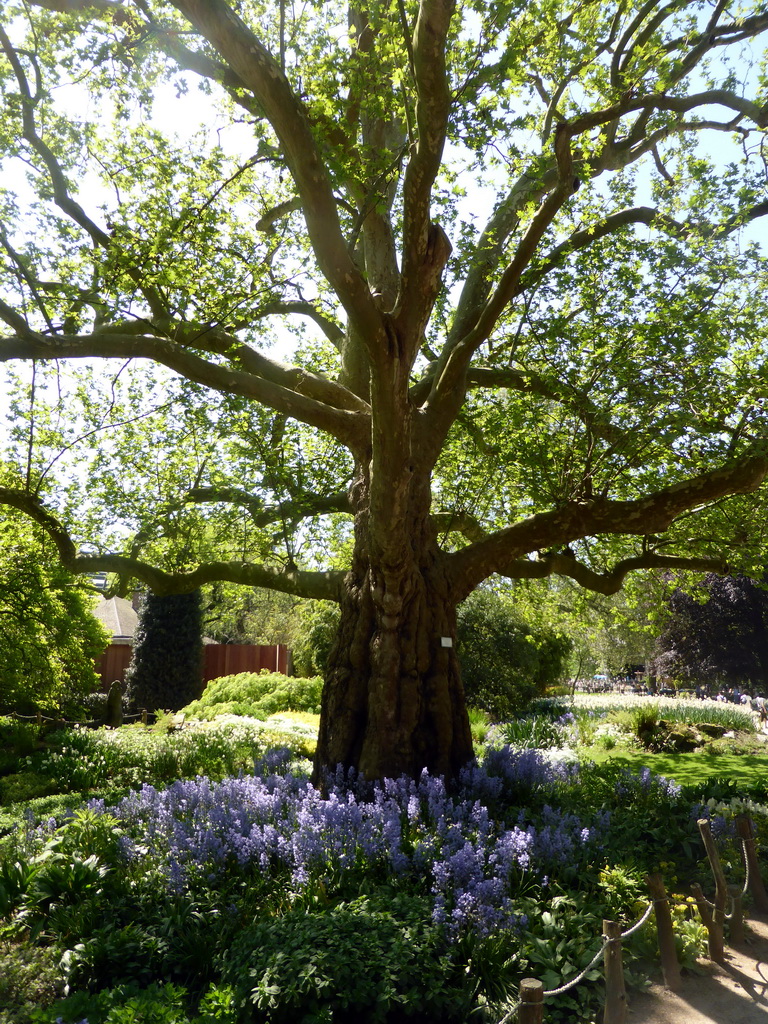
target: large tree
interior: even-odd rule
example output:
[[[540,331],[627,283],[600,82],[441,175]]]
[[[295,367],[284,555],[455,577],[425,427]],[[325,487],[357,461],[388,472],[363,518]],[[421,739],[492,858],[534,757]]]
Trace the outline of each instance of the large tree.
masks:
[[[724,569],[756,562],[765,538],[766,419],[765,265],[753,234],[767,208],[762,138],[768,118],[760,45],[768,10],[730,2],[387,0],[266,4],[260,0],[5,0],[0,33],[4,172],[0,359],[13,367],[13,448],[22,480],[0,496],[48,530],[68,568],[141,580],[158,594],[186,592],[216,578],[340,602],[342,615],[327,673],[316,767],[353,764],[372,776],[428,769],[453,775],[473,752],[455,650],[456,606],[490,574],[527,578],[561,574],[601,593],[614,592],[630,572],[650,568]],[[212,132],[175,138],[150,111],[175,88],[179,122],[203,109]],[[298,345],[292,366],[269,357],[268,344],[294,325]],[[321,564],[318,539],[349,558]]]

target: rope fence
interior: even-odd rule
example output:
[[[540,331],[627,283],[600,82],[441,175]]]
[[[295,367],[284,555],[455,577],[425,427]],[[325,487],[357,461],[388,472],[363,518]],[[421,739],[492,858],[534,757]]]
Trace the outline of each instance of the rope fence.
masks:
[[[518,999],[507,1006],[497,1024],[507,1024],[516,1019],[517,1024],[544,1024],[544,998],[560,995],[579,984],[602,958],[606,988],[603,1024],[626,1024],[627,1004],[622,958],[622,942],[642,927],[655,912],[662,973],[666,987],[673,991],[680,989],[681,977],[675,944],[671,908],[676,905],[687,905],[688,901],[667,896],[662,875],[658,873],[646,877],[651,898],[641,917],[623,932],[617,922],[604,920],[601,946],[588,965],[575,977],[559,987],[545,991],[542,981],[529,978],[521,980]],[[756,910],[768,913],[768,897],[759,870],[753,824],[745,815],[736,819],[737,834],[741,840],[745,878],[743,886],[727,885],[708,819],[699,819],[697,823],[715,880],[715,902],[706,899],[698,882],[690,887],[708,935],[708,955],[715,963],[724,961],[724,923],[729,922],[729,943],[736,946],[744,942],[742,898],[750,891]],[[726,913],[726,903],[730,903],[730,911]]]
[[[85,728],[99,728],[105,725],[105,718],[90,720],[71,720],[61,717],[52,717],[44,715],[40,712],[32,715],[23,715],[16,712],[12,712],[2,716],[25,722],[35,723],[41,729],[45,728],[48,723],[57,728],[71,728],[77,726]],[[127,714],[121,714],[120,718],[122,723],[139,720],[146,725],[154,716],[144,708],[135,713]]]

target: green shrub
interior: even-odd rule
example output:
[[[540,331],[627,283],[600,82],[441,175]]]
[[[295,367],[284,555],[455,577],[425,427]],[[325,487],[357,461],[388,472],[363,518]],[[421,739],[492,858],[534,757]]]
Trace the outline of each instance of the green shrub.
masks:
[[[0,770],[6,762],[11,763],[20,757],[26,756],[33,751],[37,743],[39,730],[37,724],[33,722],[25,722],[9,717],[0,716]]]
[[[263,720],[275,714],[289,711],[319,714],[323,682],[320,677],[308,678],[289,677],[279,673],[261,673],[246,672],[210,680],[200,699],[192,702],[182,709],[186,716],[192,718],[213,718],[220,714],[235,714],[254,717]]]
[[[232,986],[236,1004],[244,1013],[244,1019],[273,1024],[307,1024],[311,1021],[365,1021],[369,1024],[386,1021],[393,1010],[416,1020],[466,1021],[473,999],[471,981],[452,959],[440,929],[431,923],[428,905],[422,899],[400,896],[389,900],[362,898],[312,914],[300,908],[258,923],[240,933],[224,959],[222,981]]]
[[[475,591],[458,609],[457,650],[468,704],[486,711],[497,720],[504,720],[519,714],[562,675],[570,644],[568,639],[552,632],[532,627],[516,612],[509,602],[488,591]]]
[[[84,1019],[90,1024],[210,1024],[218,1020],[224,1024],[235,1024],[234,1018],[222,1016],[190,1017],[186,1007],[186,993],[183,988],[170,983],[162,984],[153,983],[142,989],[138,984],[123,984],[94,994],[76,993],[58,1002],[54,1006],[33,1015],[33,1024],[56,1024],[59,1020],[65,1024],[80,1024]]]
[[[504,742],[516,747],[541,749],[562,748],[566,742],[565,730],[547,717],[534,715],[512,720],[500,726]]]
[[[89,937],[65,953],[62,962],[69,986],[96,991],[105,987],[110,983],[148,985],[161,973],[162,951],[157,937],[139,924],[133,922],[119,927],[110,924],[98,929]]]
[[[0,804],[5,805],[20,802],[25,802],[35,798],[54,794],[61,789],[61,784],[57,780],[46,775],[33,771],[23,771],[0,779]]]
[[[85,581],[62,567],[54,547],[26,517],[4,507],[0,512],[0,663],[2,667],[2,686],[0,690],[0,710],[29,714],[38,709],[59,712],[82,696],[98,689],[99,679],[95,663],[108,642],[108,634],[92,613],[93,594]]]

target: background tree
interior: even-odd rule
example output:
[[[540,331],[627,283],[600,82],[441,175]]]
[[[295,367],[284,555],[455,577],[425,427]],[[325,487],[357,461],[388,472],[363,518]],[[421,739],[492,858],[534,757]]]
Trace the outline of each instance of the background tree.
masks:
[[[296,675],[307,677],[325,674],[327,669],[330,655],[339,627],[340,613],[338,605],[325,601],[312,601],[303,603],[297,613],[292,650],[292,658],[293,670]]]
[[[768,690],[768,591],[763,584],[744,576],[723,577],[710,574],[690,590],[676,589],[669,598],[669,618],[657,641],[653,662],[657,673],[699,683],[756,688],[761,692]]]
[[[16,711],[27,714],[35,710],[75,713],[79,700],[98,689],[101,684],[95,662],[108,644],[108,635],[91,612],[95,597],[86,582],[63,567],[52,544],[40,530],[32,530],[29,519],[0,511],[0,712]]]
[[[293,648],[302,601],[290,595],[261,588],[247,588],[225,583],[214,583],[204,589],[202,599],[202,631],[204,636],[209,637],[219,643],[234,644],[283,644]]]
[[[520,713],[532,699],[543,694],[547,686],[557,683],[564,676],[571,644],[565,635],[543,627],[535,628],[525,621],[509,601],[487,590],[478,590],[460,605],[458,616],[458,654],[468,706],[482,708],[500,722]]]
[[[143,601],[135,634],[131,661],[125,675],[125,695],[130,706],[154,711],[158,710],[177,711],[193,700],[199,698],[203,687],[202,678],[201,596],[199,590],[187,593],[164,595],[148,593]]]
[[[719,571],[765,563],[765,260],[750,234],[768,209],[760,143],[768,119],[760,46],[768,13],[731,2],[654,4],[411,0],[285,5],[217,0],[6,1],[0,28],[0,142],[7,188],[0,197],[2,268],[0,361],[12,364],[10,453],[17,461],[22,483],[0,490],[0,500],[25,512],[49,532],[69,569],[138,578],[157,594],[184,593],[217,579],[340,603],[340,626],[327,671],[316,766],[355,765],[371,776],[428,769],[453,775],[473,753],[455,646],[457,605],[492,573],[515,579],[562,575],[598,592],[616,592],[630,572],[650,568]],[[200,113],[196,83],[209,98],[199,132],[179,137],[151,116],[161,97],[175,96],[175,124]],[[294,349],[289,367],[268,356],[269,344],[288,330]]]
[[[669,581],[656,571],[630,576],[621,591],[612,595],[605,595],[586,590],[568,578],[553,578],[543,581],[516,581],[505,590],[520,613],[533,627],[554,632],[567,638],[570,648],[567,672],[572,680],[590,679],[595,673],[621,677],[649,664],[665,613],[666,603],[671,593]]]

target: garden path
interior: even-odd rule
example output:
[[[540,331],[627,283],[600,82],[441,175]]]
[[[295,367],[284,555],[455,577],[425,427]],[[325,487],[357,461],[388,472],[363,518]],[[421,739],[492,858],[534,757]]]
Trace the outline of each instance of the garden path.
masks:
[[[653,984],[645,993],[630,995],[627,1024],[768,1024],[768,915],[750,918],[746,944],[737,949],[727,947],[725,964],[717,965],[705,960],[700,962],[705,973],[701,975],[685,972],[680,990],[673,994],[661,984]]]

